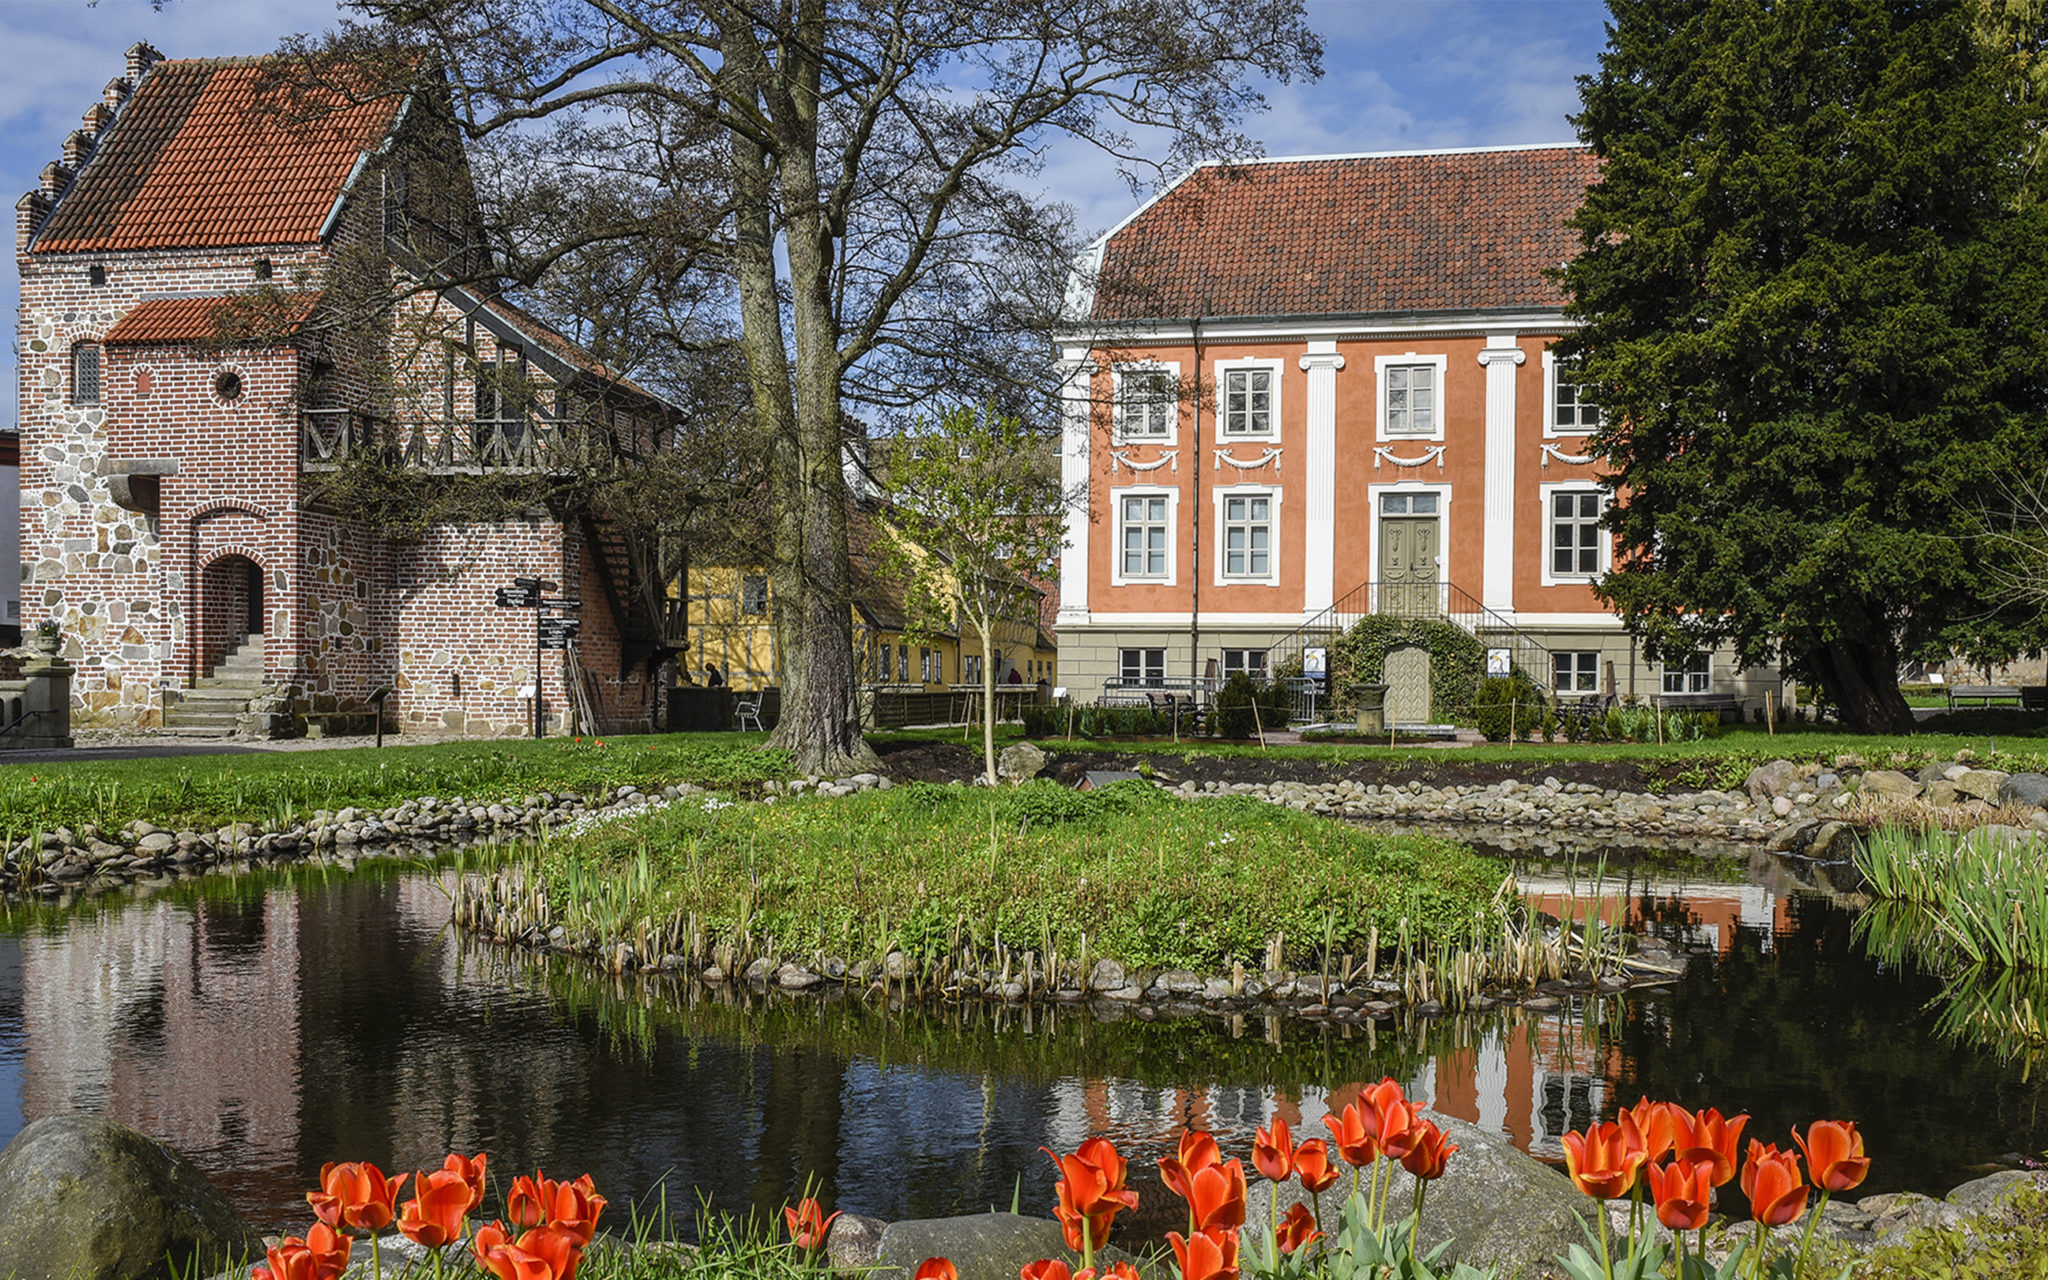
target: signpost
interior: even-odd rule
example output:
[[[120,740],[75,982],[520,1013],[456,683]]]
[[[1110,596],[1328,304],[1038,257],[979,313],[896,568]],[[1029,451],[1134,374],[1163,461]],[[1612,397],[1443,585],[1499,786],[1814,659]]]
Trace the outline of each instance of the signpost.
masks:
[[[537,739],[544,737],[543,709],[540,694],[540,675],[543,650],[567,650],[580,633],[581,619],[566,614],[581,608],[581,600],[561,598],[549,600],[545,593],[556,588],[556,584],[548,580],[533,578],[515,578],[511,586],[496,588],[495,605],[500,608],[522,608],[534,610],[535,628],[534,682],[532,686],[533,736]]]

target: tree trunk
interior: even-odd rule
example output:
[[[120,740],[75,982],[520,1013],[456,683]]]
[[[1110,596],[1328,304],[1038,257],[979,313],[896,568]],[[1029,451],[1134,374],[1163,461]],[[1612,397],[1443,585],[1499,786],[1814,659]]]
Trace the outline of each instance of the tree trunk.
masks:
[[[1916,720],[1897,684],[1896,654],[1890,644],[1876,645],[1838,641],[1808,655],[1806,664],[1836,709],[1844,727],[1859,733],[1909,734],[1915,731]]]
[[[777,558],[793,563],[794,596],[783,601],[796,630],[786,632],[785,662],[798,677],[785,682],[781,718],[771,743],[791,749],[800,772],[836,777],[873,767],[879,762],[860,734],[853,644],[840,387],[839,328],[832,300],[833,229],[823,211],[817,164],[817,106],[821,69],[815,52],[823,47],[823,0],[802,0],[798,40],[785,46],[772,108],[780,136],[777,169],[785,214],[794,344],[794,467],[779,467],[771,474],[780,535],[789,524],[797,545]],[[800,674],[789,657],[801,652]]]
[[[997,760],[995,751],[993,725],[994,701],[996,683],[993,662],[992,621],[977,616],[972,619],[981,638],[983,655],[982,682],[984,697],[984,747],[986,779],[990,787],[998,784]]]

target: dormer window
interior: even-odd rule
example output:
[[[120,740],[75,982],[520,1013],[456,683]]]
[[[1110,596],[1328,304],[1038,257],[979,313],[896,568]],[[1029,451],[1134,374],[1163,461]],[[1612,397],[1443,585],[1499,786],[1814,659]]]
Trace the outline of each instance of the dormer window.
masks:
[[[105,286],[107,282],[107,275],[106,268],[99,264],[93,264],[88,267],[88,281],[90,286],[96,288]]]
[[[102,346],[96,342],[80,342],[72,347],[72,403],[80,405],[98,405],[101,400],[102,364]]]

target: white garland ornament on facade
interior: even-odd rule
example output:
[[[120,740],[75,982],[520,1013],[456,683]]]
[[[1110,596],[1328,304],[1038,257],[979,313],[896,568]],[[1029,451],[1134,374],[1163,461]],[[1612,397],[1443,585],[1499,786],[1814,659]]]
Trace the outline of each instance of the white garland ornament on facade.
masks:
[[[1213,450],[1215,461],[1212,469],[1217,470],[1226,463],[1242,471],[1259,468],[1271,461],[1276,472],[1281,469],[1280,459],[1282,450],[1276,448],[1268,448],[1259,457],[1248,460],[1239,460],[1230,451],[1223,449]]]
[[[1178,450],[1166,450],[1158,458],[1150,462],[1136,462],[1123,450],[1111,450],[1113,475],[1118,463],[1134,472],[1149,472],[1170,464],[1173,471],[1178,472],[1177,458]]]
[[[1558,446],[1546,443],[1542,447],[1542,465],[1548,467],[1553,457],[1560,462],[1571,465],[1585,465],[1595,461],[1595,455],[1590,454],[1580,455],[1567,454]]]
[[[1416,467],[1435,460],[1440,471],[1444,469],[1443,456],[1446,448],[1443,444],[1427,447],[1420,456],[1413,458],[1403,458],[1395,455],[1390,446],[1376,446],[1374,450],[1375,458],[1374,467],[1379,470],[1386,461],[1400,467]]]

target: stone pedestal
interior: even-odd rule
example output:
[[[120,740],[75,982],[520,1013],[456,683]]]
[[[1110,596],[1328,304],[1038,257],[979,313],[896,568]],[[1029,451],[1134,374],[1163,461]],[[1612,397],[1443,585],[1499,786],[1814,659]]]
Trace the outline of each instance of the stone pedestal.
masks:
[[[7,745],[22,749],[67,748],[74,744],[70,731],[71,702],[70,685],[74,667],[56,656],[40,656],[24,665],[23,674],[26,687],[23,702],[24,722],[20,730],[10,736]]]

